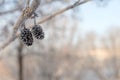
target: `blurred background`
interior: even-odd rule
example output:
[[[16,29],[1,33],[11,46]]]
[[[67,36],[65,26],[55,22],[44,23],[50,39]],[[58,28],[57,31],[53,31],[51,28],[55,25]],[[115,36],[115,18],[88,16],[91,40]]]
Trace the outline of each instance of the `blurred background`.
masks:
[[[38,40],[34,39],[34,43],[32,46],[28,47],[21,42],[19,38],[18,38],[8,46],[4,50],[0,51],[0,80],[120,80],[120,0],[92,0],[73,9],[67,11],[63,13],[40,25],[42,26],[45,33],[45,38],[42,40]],[[0,45],[6,41],[12,35],[13,27],[26,3],[26,0],[0,0]],[[75,3],[78,0],[41,0],[41,4],[36,11],[39,16],[36,21],[38,21],[64,8],[65,7]],[[27,27],[34,23],[31,19],[26,22]]]

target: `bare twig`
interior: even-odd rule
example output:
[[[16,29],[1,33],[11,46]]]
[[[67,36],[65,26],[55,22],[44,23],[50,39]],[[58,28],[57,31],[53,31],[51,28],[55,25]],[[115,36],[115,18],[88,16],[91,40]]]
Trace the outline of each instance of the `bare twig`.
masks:
[[[59,11],[55,13],[50,15],[50,16],[44,18],[39,21],[38,24],[44,23],[45,21],[49,20],[54,17],[66,11],[76,7],[90,1],[92,0],[85,0],[83,1],[80,2],[80,1],[75,2],[74,4],[62,9],[63,10],[59,10]],[[76,6],[76,4],[77,4],[77,5]]]
[[[30,2],[30,0],[27,0],[27,6],[29,6]]]
[[[40,3],[40,1],[38,0],[33,0],[31,6],[29,8],[25,8],[22,12],[22,13],[15,24],[14,23],[14,28],[12,36],[0,47],[0,51],[1,50],[3,49],[13,41],[15,40],[17,36],[16,35],[18,29],[21,25],[21,24],[27,20],[35,11],[38,7]]]
[[[4,43],[0,48],[0,50],[4,49],[6,47],[12,42],[20,35],[15,33],[17,33],[17,31],[22,22],[23,23],[26,19],[28,19],[28,17],[30,17],[34,11],[35,11],[39,4],[39,0],[33,0],[32,4],[31,4],[31,10],[33,10],[29,12],[29,15],[25,15],[25,16],[23,16],[24,13],[24,11],[23,12],[22,15],[19,18],[15,25],[14,25],[14,31],[13,34],[11,38],[9,38],[9,40],[7,40],[7,42]],[[37,24],[40,24],[45,22],[49,20],[52,18],[66,11],[88,2],[92,0],[84,0],[84,1],[79,1],[79,0],[77,1],[77,5],[76,2],[73,5],[68,6],[67,7],[60,10],[59,11],[54,13],[55,13],[50,15],[51,15],[42,19]],[[31,28],[32,26],[30,28]],[[16,34],[16,35],[15,34]]]
[[[14,26],[14,33],[13,33],[14,35],[17,31],[19,27],[20,25],[21,27],[21,24],[29,18],[35,11],[38,7],[40,3],[39,0],[33,0],[32,3],[32,4],[28,9],[28,7],[24,9],[21,15],[18,20]]]

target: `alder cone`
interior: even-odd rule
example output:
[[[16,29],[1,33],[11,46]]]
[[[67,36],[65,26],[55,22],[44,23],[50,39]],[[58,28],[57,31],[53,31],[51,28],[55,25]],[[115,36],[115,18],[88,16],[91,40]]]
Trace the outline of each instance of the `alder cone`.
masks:
[[[45,36],[43,31],[41,35],[40,34],[40,39],[44,39]]]
[[[37,25],[33,26],[33,27],[31,31],[35,38],[39,39],[43,39],[44,37],[44,33],[42,27],[40,25]]]
[[[21,32],[20,37],[24,44],[28,45],[26,46],[31,46],[33,42],[33,39],[32,34],[29,29],[25,28],[21,30]]]

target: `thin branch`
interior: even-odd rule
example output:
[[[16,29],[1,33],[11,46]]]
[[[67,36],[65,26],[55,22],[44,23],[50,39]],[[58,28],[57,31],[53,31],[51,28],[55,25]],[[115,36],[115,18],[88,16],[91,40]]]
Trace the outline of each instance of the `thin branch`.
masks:
[[[77,5],[76,2],[73,5],[68,6],[66,8],[64,8],[58,11],[58,12],[56,12],[53,14],[40,20],[37,24],[40,24],[45,22],[56,16],[63,13],[64,12],[73,8],[74,8],[80,5],[82,5],[82,4],[86,3],[92,0],[85,0],[80,2],[80,1],[77,1]],[[13,33],[14,35],[13,34],[11,38],[9,38],[9,40],[7,40],[7,42],[4,43],[0,48],[0,50],[4,49],[6,47],[12,42],[19,36],[19,34],[16,34],[17,31],[18,30],[18,28],[22,22],[23,23],[26,20],[26,17],[24,17],[21,15],[20,17],[14,26],[14,32]],[[33,11],[32,12],[34,12],[36,8],[38,7],[38,4],[37,4],[37,7],[34,8],[34,6],[36,6],[35,4],[36,4],[36,2],[38,2],[39,0],[33,0],[31,8],[34,8],[34,9],[32,9]],[[30,28],[33,26],[30,26]],[[23,13],[22,13],[23,14]],[[15,34],[16,34],[16,35]]]
[[[29,6],[30,2],[30,0],[27,0],[27,8]]]
[[[22,12],[22,13],[19,17],[17,21],[14,25],[14,28],[12,36],[8,39],[8,41],[3,44],[0,48],[1,51],[3,49],[18,37],[16,35],[18,29],[22,24],[23,23],[33,14],[38,7],[40,3],[40,1],[38,0],[33,0],[31,6],[29,8],[25,8]]]
[[[78,2],[78,1],[74,3],[74,4],[62,9],[55,13],[50,15],[50,16],[44,18],[37,23],[40,24],[46,22],[48,20],[49,20],[54,17],[66,11],[76,7],[83,4],[88,2],[92,0],[85,0],[83,1],[79,2],[81,1]],[[76,4],[77,4],[77,5],[76,6]]]
[[[38,7],[40,3],[40,1],[38,0],[33,0],[32,3],[32,4],[28,9],[28,7],[24,9],[21,15],[18,19],[15,25],[14,26],[14,30],[13,34],[15,34],[20,26],[21,26],[23,22],[27,20],[29,17],[30,19],[30,17],[35,11]]]

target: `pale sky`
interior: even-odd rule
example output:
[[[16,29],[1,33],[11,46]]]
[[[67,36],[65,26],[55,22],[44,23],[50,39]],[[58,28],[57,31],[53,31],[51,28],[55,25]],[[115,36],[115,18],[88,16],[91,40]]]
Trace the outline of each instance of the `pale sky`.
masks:
[[[83,33],[87,31],[94,31],[101,35],[102,33],[103,35],[107,32],[104,32],[112,26],[120,26],[120,0],[110,0],[108,4],[109,5],[103,6],[105,7],[100,7],[96,5],[96,3],[92,1],[93,2],[89,2],[84,4],[80,6],[79,7],[80,16],[82,17],[82,22],[80,19],[80,29]],[[2,21],[2,24],[5,24],[6,22],[6,20],[12,19],[10,18],[13,16],[9,16],[9,18],[7,15],[7,19],[5,19],[5,21]]]
[[[80,15],[82,15],[82,20],[81,25],[83,33],[84,32],[93,30],[99,34],[101,35],[102,34],[104,35],[106,30],[112,26],[120,26],[120,0],[111,0],[108,4],[108,5],[103,7],[99,7],[93,2],[89,2],[80,6]]]

